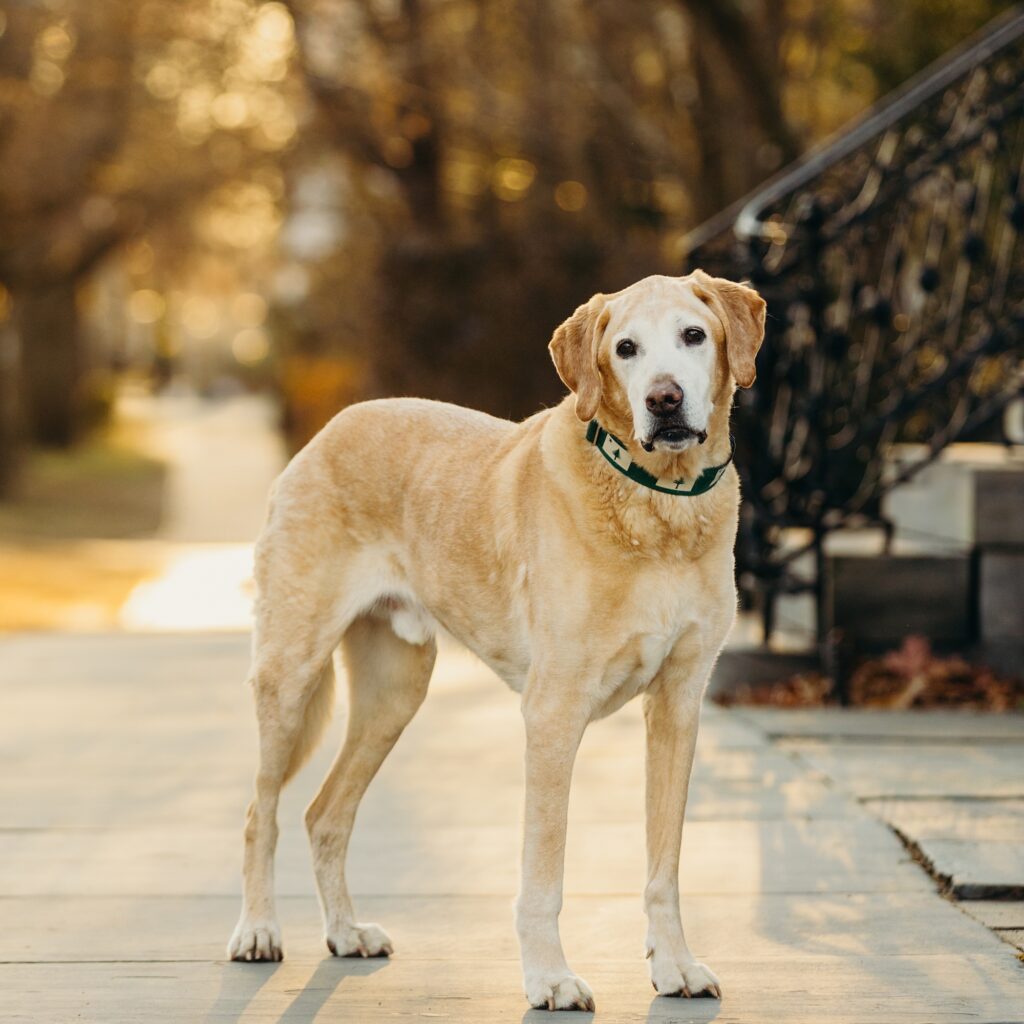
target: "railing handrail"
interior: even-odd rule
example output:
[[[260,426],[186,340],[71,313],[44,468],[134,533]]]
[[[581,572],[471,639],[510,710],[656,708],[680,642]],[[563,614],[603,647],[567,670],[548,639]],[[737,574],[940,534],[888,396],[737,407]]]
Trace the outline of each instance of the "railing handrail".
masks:
[[[761,211],[787,194],[801,187],[887,129],[1008,44],[1024,35],[1024,4],[1015,4],[961,44],[929,65],[763,184],[688,233],[683,240],[683,251],[689,253],[721,234],[730,226],[739,241],[761,236]]]

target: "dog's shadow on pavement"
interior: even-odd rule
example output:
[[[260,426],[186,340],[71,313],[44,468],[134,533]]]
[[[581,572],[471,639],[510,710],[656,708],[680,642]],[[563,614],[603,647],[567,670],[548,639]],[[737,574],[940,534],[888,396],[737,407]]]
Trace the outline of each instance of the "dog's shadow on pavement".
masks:
[[[303,987],[278,1019],[278,1024],[311,1024],[343,979],[354,976],[365,977],[387,967],[389,963],[389,958],[338,958],[332,956],[322,961]]]
[[[386,967],[390,961],[386,958],[354,959],[332,957],[323,959],[277,1020],[278,1024],[310,1024],[346,977],[365,977]],[[279,968],[279,964],[261,964],[253,971],[253,965],[243,965],[249,969],[225,971],[217,999],[204,1020],[209,1024],[236,1024],[245,1017],[248,1009],[260,990],[271,978]]]
[[[280,967],[280,963],[252,965],[248,964],[243,965],[228,963],[222,974],[220,990],[216,1000],[204,1018],[205,1024],[234,1024],[241,1019],[246,1010],[259,991],[271,978]]]
[[[650,1004],[646,1024],[704,1024],[713,1020],[719,1015],[722,1005],[721,1000],[703,999],[682,999],[655,997]],[[554,1015],[542,1008],[531,1008],[524,1015],[520,1024],[551,1024],[552,1017],[556,1016],[559,1024],[575,1021],[586,1022],[594,1021],[599,1024],[601,1016],[600,1004],[595,1014],[581,1011],[562,1011]]]
[[[718,999],[701,998],[691,999],[655,996],[650,1003],[646,1024],[704,1024],[717,1018],[722,1009],[722,1001]]]

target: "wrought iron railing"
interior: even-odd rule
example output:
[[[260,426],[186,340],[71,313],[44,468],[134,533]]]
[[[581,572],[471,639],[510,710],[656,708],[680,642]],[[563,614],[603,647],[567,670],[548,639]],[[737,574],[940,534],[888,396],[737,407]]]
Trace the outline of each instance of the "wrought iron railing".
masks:
[[[888,527],[879,514],[882,495],[955,441],[978,436],[1021,389],[1024,314],[1024,9],[1016,6],[821,147],[688,236],[686,264],[728,277],[750,279],[767,300],[769,316],[754,389],[740,393],[734,416],[746,509],[738,552],[741,587],[761,603],[766,641],[773,631],[777,594],[822,589],[824,537],[835,528],[870,523]],[[901,441],[927,444],[928,456],[897,477],[885,471],[887,449]],[[793,570],[799,555],[814,551],[816,572],[804,578]],[[804,545],[784,545],[788,527],[805,527],[811,539]]]

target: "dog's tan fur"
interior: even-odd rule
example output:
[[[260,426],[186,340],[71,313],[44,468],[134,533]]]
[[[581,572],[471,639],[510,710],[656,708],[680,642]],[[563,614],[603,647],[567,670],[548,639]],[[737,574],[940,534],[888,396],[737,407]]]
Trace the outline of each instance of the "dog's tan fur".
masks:
[[[689,954],[679,916],[678,858],[685,801],[704,685],[734,617],[733,553],[739,496],[735,469],[701,497],[678,497],[649,490],[615,472],[586,440],[582,420],[593,418],[628,443],[631,457],[657,476],[694,475],[729,458],[729,411],[734,384],[750,385],[763,330],[764,303],[750,289],[698,273],[684,279],[649,278],[613,296],[596,296],[557,330],[550,346],[558,371],[575,395],[517,425],[452,405],[409,399],[366,402],[343,410],[292,462],[277,482],[256,559],[258,597],[251,677],[259,720],[260,764],[245,831],[244,903],[228,954],[237,959],[280,959],[281,944],[272,901],[277,794],[318,741],[333,703],[332,654],[340,644],[347,668],[349,707],[346,742],[306,815],[329,947],[339,955],[388,955],[391,941],[379,926],[356,923],[344,880],[345,855],[356,808],[371,779],[424,698],[435,657],[434,632],[438,623],[482,658],[521,695],[527,742],[525,833],[517,917],[527,997],[534,1006],[593,1008],[591,990],[567,967],[558,933],[567,804],[574,755],[587,724],[643,693],[647,727],[648,943],[653,983],[661,994],[720,994],[717,978]],[[611,366],[610,318],[628,316],[635,304],[658,313],[684,300],[708,311],[715,349],[707,443],[680,451],[644,451],[635,440],[630,405]]]

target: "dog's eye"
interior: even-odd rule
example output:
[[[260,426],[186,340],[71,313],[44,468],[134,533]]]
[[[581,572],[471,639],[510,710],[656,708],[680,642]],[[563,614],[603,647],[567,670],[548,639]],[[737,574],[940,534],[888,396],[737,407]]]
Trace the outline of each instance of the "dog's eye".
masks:
[[[695,327],[688,327],[683,332],[683,339],[687,345],[697,345],[704,341],[706,334],[701,328]]]
[[[616,354],[622,358],[630,358],[636,354],[637,350],[636,343],[630,339],[623,339],[616,345]]]

